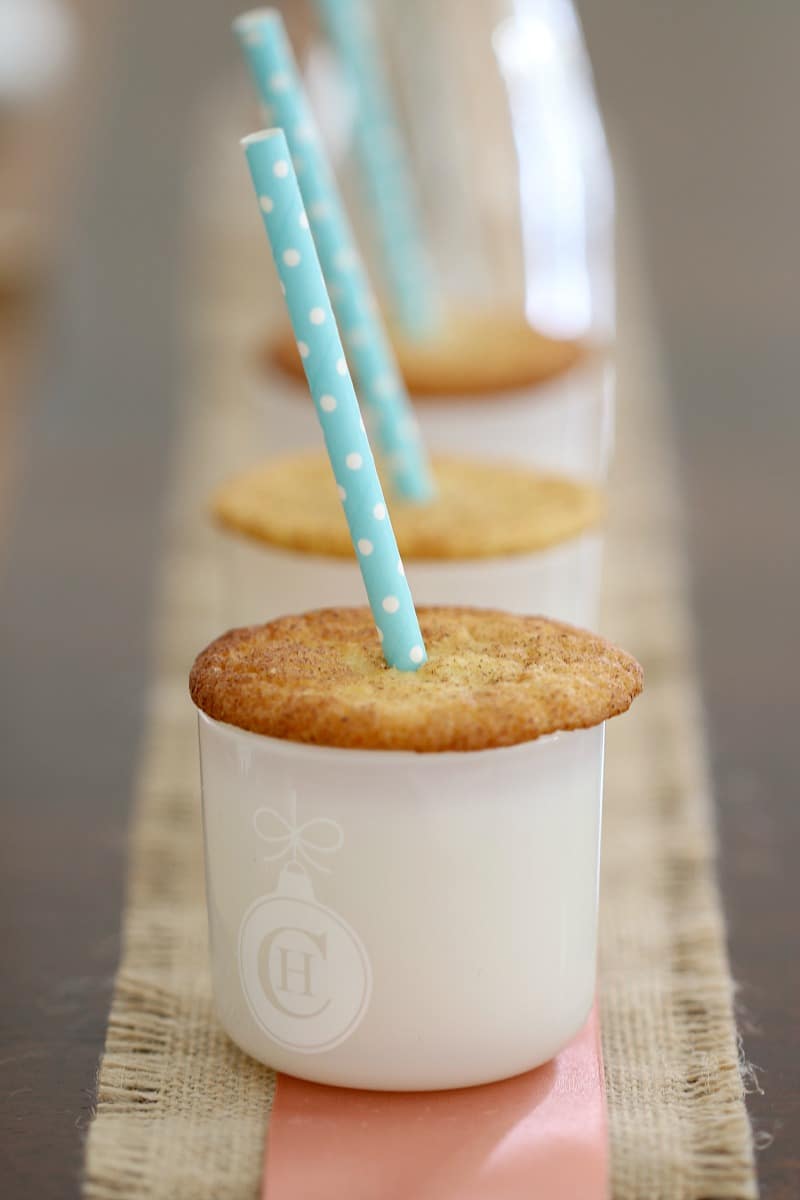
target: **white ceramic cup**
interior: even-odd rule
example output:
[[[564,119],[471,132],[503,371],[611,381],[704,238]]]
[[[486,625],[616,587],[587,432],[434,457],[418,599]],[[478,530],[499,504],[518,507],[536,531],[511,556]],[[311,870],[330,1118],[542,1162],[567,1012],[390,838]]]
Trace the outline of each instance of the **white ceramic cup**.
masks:
[[[536,553],[468,560],[409,560],[404,567],[417,605],[454,605],[501,608],[515,613],[544,615],[589,629],[598,628],[602,567],[602,534],[592,530],[553,547]],[[281,549],[227,533],[224,551],[227,620],[236,625],[260,623],[291,613],[332,606],[349,606],[367,603],[356,560]]]
[[[564,474],[587,482],[602,483],[606,480],[613,447],[614,409],[614,367],[611,359],[599,353],[555,379],[528,388],[498,393],[492,396],[412,397],[424,443],[429,450],[464,457],[519,462],[539,469]],[[305,385],[276,369],[255,379],[255,398],[259,436],[266,453],[277,455],[320,446],[319,426]]]
[[[217,722],[200,713],[199,722],[212,975],[217,1012],[227,1033],[245,1052],[283,1072],[325,1084],[380,1090],[427,1090],[475,1085],[519,1074],[548,1060],[573,1038],[587,1018],[594,994],[604,726],[553,735],[527,744],[472,753],[421,754],[325,748],[275,740]]]

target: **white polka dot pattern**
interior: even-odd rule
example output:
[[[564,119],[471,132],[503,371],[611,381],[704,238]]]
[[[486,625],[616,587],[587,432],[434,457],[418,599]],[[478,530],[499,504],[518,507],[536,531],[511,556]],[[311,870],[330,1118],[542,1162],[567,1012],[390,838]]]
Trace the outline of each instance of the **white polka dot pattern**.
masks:
[[[269,209],[259,204],[278,273],[284,286],[287,306],[336,480],[346,479],[347,487],[337,484],[373,614],[381,632],[383,652],[388,664],[403,670],[415,670],[426,660],[416,654],[423,644],[415,609],[404,575],[398,573],[398,548],[331,307],[311,231],[299,220],[304,210],[296,176],[291,167],[276,185],[275,164],[287,161],[286,139],[282,130],[273,130],[243,140],[257,198],[267,194],[265,180],[273,180]]]
[[[309,215],[323,272],[344,336],[348,358],[357,379],[368,422],[388,466],[393,487],[399,495],[418,502],[432,498],[435,486],[415,423],[407,421],[412,409],[360,256],[306,96],[282,20],[274,10],[264,9],[249,14],[233,23],[262,102],[272,110],[275,124],[286,131],[289,152],[281,162],[281,172],[293,160],[306,210]],[[253,42],[245,35],[255,30],[260,36]],[[424,305],[418,296],[415,311],[422,312]],[[341,374],[347,370],[342,359]]]

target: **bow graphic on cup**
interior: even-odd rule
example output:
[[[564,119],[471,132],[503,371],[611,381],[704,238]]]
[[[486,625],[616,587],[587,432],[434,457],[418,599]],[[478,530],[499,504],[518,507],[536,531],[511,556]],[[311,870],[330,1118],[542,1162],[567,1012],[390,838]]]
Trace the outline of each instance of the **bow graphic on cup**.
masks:
[[[323,817],[314,817],[298,825],[295,819],[289,821],[274,809],[263,807],[254,812],[253,825],[256,833],[264,842],[273,847],[272,851],[264,856],[264,862],[275,862],[291,852],[291,861],[296,863],[302,861],[321,872],[330,873],[331,868],[318,861],[314,856],[335,854],[344,844],[344,834],[340,826],[332,819]]]

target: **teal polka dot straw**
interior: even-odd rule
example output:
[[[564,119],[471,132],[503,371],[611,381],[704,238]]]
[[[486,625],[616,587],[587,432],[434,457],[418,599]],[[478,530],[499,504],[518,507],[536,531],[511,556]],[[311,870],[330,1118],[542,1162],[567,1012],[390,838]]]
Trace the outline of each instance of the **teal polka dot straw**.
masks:
[[[393,489],[407,500],[423,502],[433,497],[435,487],[409,399],[391,347],[311,111],[281,16],[272,9],[258,9],[240,16],[233,24],[262,102],[268,123],[284,129],[313,232],[322,268],[353,369],[366,417],[380,453],[385,459]]]
[[[427,658],[418,621],[345,357],[287,143],[283,130],[266,130],[243,139],[252,179],[284,295],[357,557],[387,664],[402,670],[416,670]]]
[[[432,269],[422,233],[420,213],[411,168],[396,113],[377,29],[373,0],[316,0],[316,5],[357,102],[354,125],[356,151],[374,225],[395,316],[408,336],[418,338],[432,335],[440,321],[440,308]]]

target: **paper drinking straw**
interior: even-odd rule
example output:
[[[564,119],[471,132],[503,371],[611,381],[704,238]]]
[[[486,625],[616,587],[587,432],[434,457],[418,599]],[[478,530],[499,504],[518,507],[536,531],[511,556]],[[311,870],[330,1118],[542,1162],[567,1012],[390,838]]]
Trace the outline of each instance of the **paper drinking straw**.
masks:
[[[307,99],[280,13],[270,9],[260,9],[241,15],[233,24],[270,122],[285,130],[303,199],[310,220],[324,275],[358,384],[359,392],[379,449],[385,457],[394,491],[408,500],[422,502],[433,498],[435,487],[408,396],[386,333]]]
[[[413,176],[387,78],[371,0],[316,0],[316,5],[356,99],[355,144],[372,214],[394,315],[408,337],[420,338],[432,334],[440,320],[440,308],[431,264],[425,246]]]
[[[345,357],[284,131],[267,129],[242,140],[279,277],[356,554],[387,664],[402,670],[416,670],[427,658],[418,621]]]

